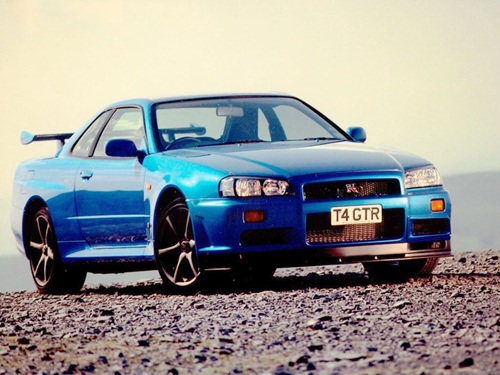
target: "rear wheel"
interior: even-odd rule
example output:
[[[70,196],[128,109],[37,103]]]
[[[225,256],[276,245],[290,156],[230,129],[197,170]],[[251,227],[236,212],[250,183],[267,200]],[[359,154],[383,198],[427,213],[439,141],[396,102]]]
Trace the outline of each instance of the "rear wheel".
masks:
[[[68,293],[78,292],[82,287],[85,281],[86,275],[85,271],[65,268],[62,262],[59,254],[57,241],[53,226],[48,209],[44,207],[38,210],[30,220],[27,230],[27,252],[30,264],[31,272],[36,286],[39,292],[45,294]]]
[[[431,275],[439,262],[439,258],[424,258],[426,259],[407,260],[392,262],[377,262],[363,263],[364,268],[368,273],[370,277],[380,279],[406,279],[416,277],[425,277]]]
[[[200,271],[197,257],[196,246],[190,213],[185,201],[181,198],[177,198],[170,203],[162,212],[156,233],[155,244],[155,254],[160,274],[166,287],[171,289],[180,290],[191,290],[197,283],[200,276]]]

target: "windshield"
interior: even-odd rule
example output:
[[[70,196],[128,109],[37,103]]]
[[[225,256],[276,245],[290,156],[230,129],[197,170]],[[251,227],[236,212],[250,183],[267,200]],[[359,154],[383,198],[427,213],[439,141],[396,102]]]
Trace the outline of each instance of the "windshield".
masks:
[[[347,139],[344,133],[313,110],[301,102],[293,98],[277,97],[234,97],[229,98],[193,100],[169,103],[161,103],[155,106],[154,114],[160,148],[166,150],[181,148],[240,143],[297,141],[310,140],[342,141]]]

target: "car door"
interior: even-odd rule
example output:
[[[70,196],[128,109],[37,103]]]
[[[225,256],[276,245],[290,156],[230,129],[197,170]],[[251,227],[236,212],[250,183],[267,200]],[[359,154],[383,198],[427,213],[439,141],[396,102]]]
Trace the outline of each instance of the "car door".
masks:
[[[105,154],[105,145],[108,140],[118,138],[132,139],[139,149],[144,143],[144,125],[142,111],[138,108],[126,107],[115,110],[100,133],[88,157],[83,158],[75,177],[75,199],[79,225],[84,237],[91,247],[130,246],[144,246],[146,241],[146,225],[144,197],[144,183],[145,171],[138,157],[127,158],[110,157]]]

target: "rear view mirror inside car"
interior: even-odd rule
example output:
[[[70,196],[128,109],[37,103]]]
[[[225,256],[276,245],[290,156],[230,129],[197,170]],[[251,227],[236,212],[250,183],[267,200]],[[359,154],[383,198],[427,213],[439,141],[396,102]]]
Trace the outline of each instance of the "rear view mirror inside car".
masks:
[[[235,107],[229,106],[231,107],[218,107],[216,112],[217,116],[226,117],[243,117],[244,113],[243,108],[239,107]]]

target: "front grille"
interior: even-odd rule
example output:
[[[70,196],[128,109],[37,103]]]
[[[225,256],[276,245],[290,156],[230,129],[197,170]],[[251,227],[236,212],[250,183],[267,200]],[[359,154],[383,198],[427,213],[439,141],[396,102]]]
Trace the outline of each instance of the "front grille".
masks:
[[[327,182],[306,184],[303,188],[304,198],[306,200],[313,200],[336,199],[360,197],[376,197],[394,195],[400,195],[401,193],[400,182],[396,179],[377,179],[379,180],[341,181]]]
[[[331,213],[317,213],[307,215],[306,222],[306,242],[313,244],[332,243],[355,242],[396,239],[400,238],[404,235],[405,223],[405,216],[404,209],[385,209],[383,212],[383,222],[372,224],[356,224],[340,226],[331,226]]]

